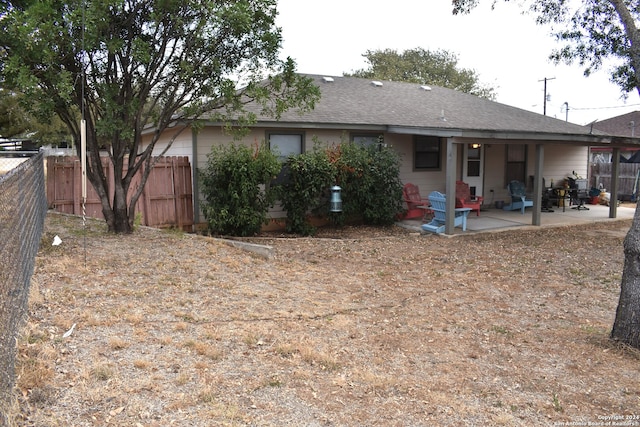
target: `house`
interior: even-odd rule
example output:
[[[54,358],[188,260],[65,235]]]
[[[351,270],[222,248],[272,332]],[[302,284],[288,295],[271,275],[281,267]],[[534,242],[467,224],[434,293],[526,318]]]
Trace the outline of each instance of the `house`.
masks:
[[[591,126],[595,129],[611,135],[630,138],[636,138],[640,137],[640,111],[634,111],[629,113],[621,115],[604,120],[594,122]],[[609,147],[592,147],[590,158],[593,163],[611,162],[612,154],[612,149]],[[625,147],[620,150],[621,161],[637,163],[640,162],[640,148],[632,147]]]
[[[402,157],[400,180],[418,185],[423,196],[435,190],[449,194],[455,191],[455,181],[460,179],[470,184],[472,194],[483,195],[486,204],[508,200],[507,184],[512,180],[523,181],[536,200],[541,200],[543,178],[548,187],[552,180],[558,182],[574,172],[587,177],[589,146],[607,146],[617,150],[626,146],[640,146],[638,140],[628,137],[616,137],[597,130],[563,121],[442,87],[390,81],[379,81],[350,77],[333,77],[317,75],[312,77],[321,90],[321,98],[313,111],[302,114],[296,111],[288,111],[278,120],[260,115],[243,142],[267,141],[282,154],[295,154],[311,148],[315,139],[331,144],[338,143],[345,137],[364,144],[381,143],[398,151]],[[231,143],[232,137],[224,133],[220,123],[208,123],[197,132],[184,132],[174,142],[166,155],[189,156],[194,167],[203,168],[212,145]],[[535,203],[532,216],[532,225],[540,225],[540,203]],[[156,148],[157,154],[166,147],[167,136]],[[194,187],[194,204],[198,206],[198,190]],[[446,198],[453,208],[454,198]],[[196,223],[203,221],[196,212]],[[452,233],[452,227],[444,233]]]

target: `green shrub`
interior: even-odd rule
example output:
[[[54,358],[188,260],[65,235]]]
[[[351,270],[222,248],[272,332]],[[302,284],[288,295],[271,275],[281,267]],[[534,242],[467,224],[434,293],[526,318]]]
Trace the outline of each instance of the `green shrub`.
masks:
[[[399,178],[400,162],[399,154],[392,149],[379,144],[366,146],[350,142],[340,144],[339,152],[335,157],[337,176],[336,181],[342,189],[343,214],[350,218],[357,217],[362,219],[363,223],[371,225],[391,225],[396,219],[398,214],[403,211],[402,198],[402,183]]]
[[[268,220],[267,212],[274,203],[277,194],[270,184],[273,178],[279,173],[281,166],[277,158],[264,143],[253,147],[232,144],[221,146],[214,146],[208,156],[206,169],[200,172],[201,189],[203,196],[202,210],[208,225],[209,231],[213,234],[244,236],[255,235]]]
[[[286,228],[288,232],[306,235],[312,234],[316,230],[308,221],[308,215],[312,213],[319,214],[326,207],[328,190],[335,182],[335,170],[329,159],[326,149],[317,149],[295,156],[288,157],[284,169],[286,173],[279,192],[282,206],[286,211],[287,217]]]
[[[281,189],[280,199],[287,214],[287,231],[304,234],[311,234],[314,230],[307,220],[310,213],[322,215],[328,213],[328,206],[330,187],[336,184],[341,187],[342,213],[330,213],[330,219],[337,224],[343,224],[346,219],[362,222],[371,225],[391,225],[403,210],[402,199],[402,183],[399,178],[400,158],[395,151],[380,144],[365,146],[351,142],[344,142],[332,147],[316,148],[311,152],[289,158],[286,165],[287,176]]]
[[[337,184],[342,188],[343,212],[330,214],[330,219],[337,224],[343,224],[346,219],[357,220],[370,225],[391,225],[402,210],[402,184],[399,178],[400,158],[395,151],[379,144],[368,146],[347,142],[330,147],[320,146],[317,140],[314,150],[288,158],[282,169],[277,157],[265,144],[252,148],[242,145],[231,145],[214,147],[209,155],[206,170],[200,173],[201,185],[204,200],[202,208],[211,233],[244,236],[256,234],[268,219],[268,210],[278,198],[287,214],[286,228],[288,232],[306,235],[312,234],[316,231],[309,221],[309,215],[328,215],[330,188]],[[281,173],[277,186],[272,178]]]

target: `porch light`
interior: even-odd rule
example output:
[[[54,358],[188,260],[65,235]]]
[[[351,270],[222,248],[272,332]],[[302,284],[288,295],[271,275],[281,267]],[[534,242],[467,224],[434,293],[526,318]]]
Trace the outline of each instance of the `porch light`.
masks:
[[[471,146],[472,149],[477,149],[481,147],[481,144],[479,143],[472,143]]]
[[[335,184],[330,190],[331,191],[330,206],[330,212],[337,213],[342,211],[341,188]]]

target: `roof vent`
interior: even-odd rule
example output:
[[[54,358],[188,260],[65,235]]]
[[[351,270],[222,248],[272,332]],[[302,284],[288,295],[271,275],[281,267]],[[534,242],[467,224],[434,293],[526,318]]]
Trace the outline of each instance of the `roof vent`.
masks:
[[[327,76],[325,76],[322,78],[325,83],[329,83],[334,82],[334,78]]]
[[[383,85],[383,83],[379,81],[372,81],[371,84],[376,87],[382,87]]]
[[[425,91],[430,91],[432,90],[430,86],[425,85],[421,85],[420,88]]]

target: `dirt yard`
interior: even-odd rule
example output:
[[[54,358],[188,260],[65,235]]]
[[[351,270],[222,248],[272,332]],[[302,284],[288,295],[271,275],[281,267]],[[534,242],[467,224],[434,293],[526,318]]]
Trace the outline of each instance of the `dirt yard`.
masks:
[[[83,232],[81,219],[49,213],[32,284],[29,321],[19,347],[19,426],[485,426],[640,425],[640,352],[610,342],[608,338],[616,309],[623,264],[622,243],[631,221],[615,221],[589,226],[487,233],[450,238],[412,233],[397,227],[326,229],[316,238],[262,237],[254,242],[274,247],[269,260],[211,238],[143,228],[131,236],[106,235],[102,222],[90,221]],[[61,246],[50,245],[57,234],[62,240]]]

